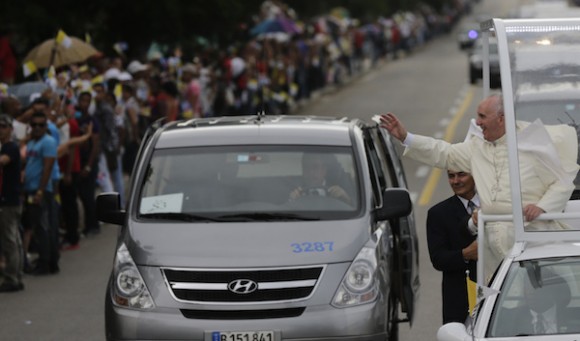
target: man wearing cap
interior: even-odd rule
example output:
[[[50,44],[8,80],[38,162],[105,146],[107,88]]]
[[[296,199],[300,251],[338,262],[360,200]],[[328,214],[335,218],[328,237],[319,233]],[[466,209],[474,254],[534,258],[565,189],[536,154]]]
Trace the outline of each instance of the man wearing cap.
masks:
[[[0,142],[1,146],[0,151],[0,246],[6,258],[6,265],[4,271],[4,277],[3,281],[0,285],[0,292],[15,292],[25,289],[22,282],[23,256],[23,249],[19,229],[20,215],[21,211],[20,200],[20,192],[21,188],[20,181],[20,154],[18,145],[12,139],[12,129],[13,119],[9,115],[3,114],[0,117]]]
[[[144,71],[148,69],[148,66],[142,63],[137,60],[133,60],[127,67],[127,71],[133,75],[137,74],[139,72]]]
[[[146,71],[149,70],[148,65],[142,63],[137,60],[133,60],[127,67],[127,71],[132,75],[133,79],[135,85],[136,97],[142,104],[146,103],[149,95],[149,87],[147,79],[148,75]]]

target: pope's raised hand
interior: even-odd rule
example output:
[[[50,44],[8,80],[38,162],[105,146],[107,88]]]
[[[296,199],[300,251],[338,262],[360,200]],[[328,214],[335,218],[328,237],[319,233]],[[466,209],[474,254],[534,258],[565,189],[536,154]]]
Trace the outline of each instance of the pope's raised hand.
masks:
[[[391,135],[398,139],[399,141],[403,142],[407,136],[407,130],[400,121],[394,114],[389,112],[389,113],[380,115],[381,127],[387,129]]]

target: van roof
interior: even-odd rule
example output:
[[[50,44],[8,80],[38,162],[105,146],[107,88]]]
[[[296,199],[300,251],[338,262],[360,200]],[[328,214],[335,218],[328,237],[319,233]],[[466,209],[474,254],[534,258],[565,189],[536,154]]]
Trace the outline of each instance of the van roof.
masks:
[[[209,146],[255,144],[278,145],[282,144],[299,145],[325,145],[348,146],[352,145],[351,135],[358,126],[359,130],[366,124],[362,121],[345,117],[301,116],[290,116],[284,115],[272,116],[255,115],[251,116],[243,116],[203,118],[174,122],[165,125],[155,148],[172,148],[194,146]]]

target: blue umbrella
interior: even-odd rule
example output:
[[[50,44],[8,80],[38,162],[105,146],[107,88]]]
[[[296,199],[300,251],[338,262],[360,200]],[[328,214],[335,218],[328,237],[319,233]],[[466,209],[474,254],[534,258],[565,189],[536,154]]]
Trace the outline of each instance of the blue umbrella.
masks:
[[[254,36],[271,33],[280,33],[295,34],[300,32],[299,28],[291,19],[285,18],[279,18],[275,19],[269,19],[265,20],[258,24],[250,30],[250,35]]]
[[[261,34],[272,33],[285,32],[284,28],[281,23],[277,20],[276,20],[268,19],[270,20],[265,20],[258,24],[250,30],[250,34],[254,36],[256,36]]]

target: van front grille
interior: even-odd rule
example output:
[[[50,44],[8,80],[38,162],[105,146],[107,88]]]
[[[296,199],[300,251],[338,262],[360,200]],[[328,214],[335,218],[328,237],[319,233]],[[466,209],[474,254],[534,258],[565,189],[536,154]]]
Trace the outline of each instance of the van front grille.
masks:
[[[247,270],[215,271],[164,268],[163,273],[173,294],[178,300],[190,302],[209,302],[224,303],[257,302],[264,303],[304,299],[310,296],[323,271],[323,267],[318,267]]]

